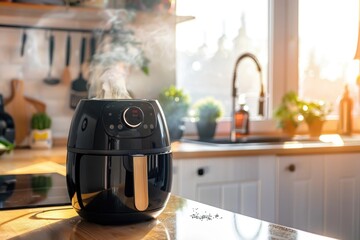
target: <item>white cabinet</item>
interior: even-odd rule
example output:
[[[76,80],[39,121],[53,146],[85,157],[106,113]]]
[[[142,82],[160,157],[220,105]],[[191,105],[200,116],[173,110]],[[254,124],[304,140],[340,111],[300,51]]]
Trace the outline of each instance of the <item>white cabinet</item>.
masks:
[[[291,227],[315,233],[323,234],[323,228],[324,217],[323,206],[324,172],[324,161],[322,155],[305,155],[303,156],[286,156],[278,157],[278,193],[277,210],[278,214],[277,219],[277,223]]]
[[[345,153],[341,154],[290,156],[284,156],[278,157],[278,187],[277,212],[277,223],[303,230],[345,240],[356,240],[360,239],[360,232],[359,228],[360,222],[360,153]]]
[[[202,159],[186,159],[174,160],[174,170],[173,193],[190,199],[253,217],[295,228],[344,240],[360,240],[360,153],[343,153],[341,154],[325,154],[282,156],[249,156]]]
[[[360,170],[360,153],[342,154],[325,155],[325,181],[324,192],[325,196],[324,207],[325,214],[324,231],[325,235],[341,239],[360,239]]]
[[[178,182],[175,180],[173,186],[173,193],[180,195],[187,198],[249,216],[273,222],[275,219],[275,156],[250,156],[248,157],[232,157],[201,159],[192,159],[174,160],[176,164],[175,168],[178,174],[177,178]]]

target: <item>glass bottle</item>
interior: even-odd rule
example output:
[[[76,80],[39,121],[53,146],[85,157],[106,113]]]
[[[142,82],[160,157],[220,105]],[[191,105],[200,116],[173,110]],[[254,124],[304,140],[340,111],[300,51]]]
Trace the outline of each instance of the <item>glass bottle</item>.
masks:
[[[235,122],[235,126],[236,138],[239,138],[245,135],[248,135],[249,133],[249,109],[246,103],[242,98],[239,102],[239,107],[237,111],[235,112],[234,116]]]
[[[338,133],[344,135],[351,135],[352,129],[352,115],[353,101],[349,93],[348,85],[345,85],[345,88],[342,96],[339,102],[339,114],[338,129]]]

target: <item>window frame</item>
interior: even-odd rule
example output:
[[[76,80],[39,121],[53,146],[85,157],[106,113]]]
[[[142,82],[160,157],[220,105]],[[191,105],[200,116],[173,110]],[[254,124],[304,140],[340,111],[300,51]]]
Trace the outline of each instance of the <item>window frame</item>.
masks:
[[[260,120],[254,119],[250,120],[250,134],[268,134],[279,133],[282,131],[276,127],[276,122],[272,117],[274,108],[280,104],[282,96],[287,92],[292,90],[298,92],[299,73],[298,64],[299,49],[298,44],[298,18],[299,0],[269,0],[268,4],[269,8],[268,19],[269,26],[268,77],[267,95],[269,95],[267,113],[268,119]],[[230,134],[231,117],[227,117],[218,122],[217,134],[222,136]],[[328,118],[326,123],[323,128],[323,132],[328,133],[336,133],[337,127],[337,117],[332,116]],[[353,113],[353,133],[360,130],[360,115]],[[186,122],[186,134],[191,135],[196,134],[196,128],[194,123],[190,122]],[[307,124],[302,124],[297,128],[297,133],[302,134],[307,134]]]

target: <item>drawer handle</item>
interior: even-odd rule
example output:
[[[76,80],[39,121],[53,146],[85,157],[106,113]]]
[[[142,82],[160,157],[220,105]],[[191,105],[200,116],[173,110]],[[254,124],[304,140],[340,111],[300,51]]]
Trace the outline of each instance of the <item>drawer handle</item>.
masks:
[[[296,168],[297,167],[293,164],[291,164],[286,168],[291,172],[295,172]]]
[[[206,173],[205,172],[204,168],[199,168],[197,171],[198,176],[202,176]]]

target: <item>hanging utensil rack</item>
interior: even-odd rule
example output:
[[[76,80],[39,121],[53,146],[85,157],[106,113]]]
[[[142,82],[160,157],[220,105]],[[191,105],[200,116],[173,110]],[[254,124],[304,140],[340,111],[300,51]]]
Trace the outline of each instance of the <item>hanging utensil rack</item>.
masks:
[[[8,24],[0,24],[0,28],[7,28],[26,29],[32,29],[43,30],[58,31],[71,32],[90,33],[91,33],[98,30],[96,29],[79,29],[71,28],[57,27],[39,26],[22,25]]]

